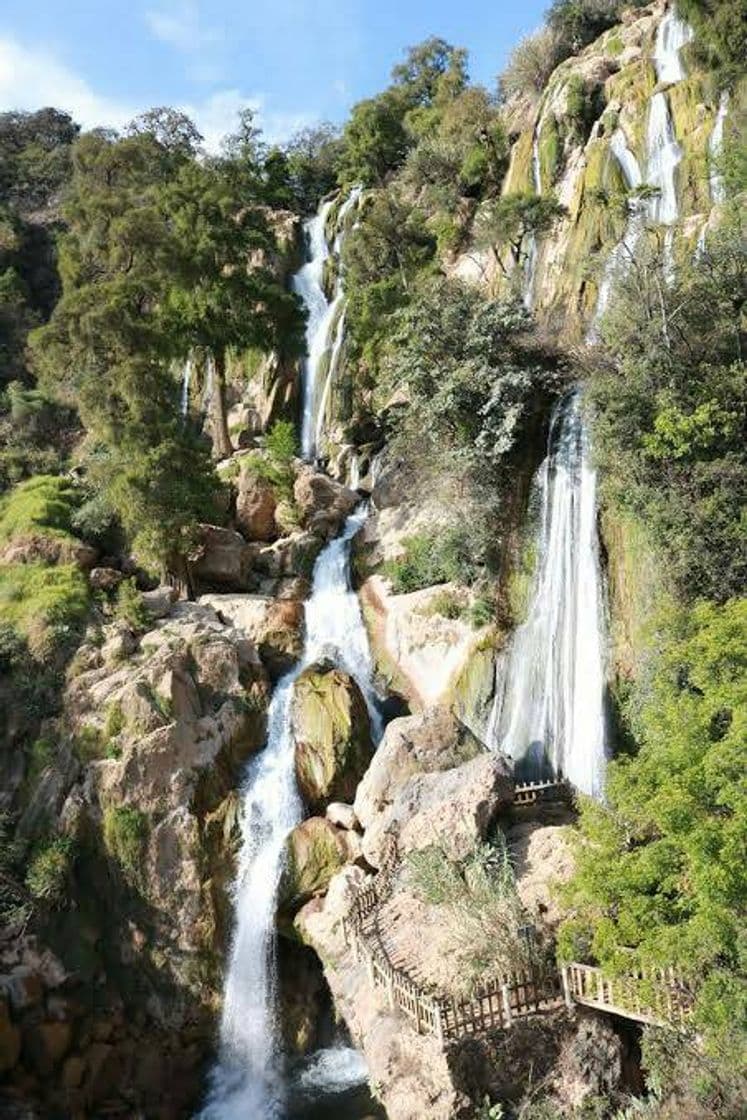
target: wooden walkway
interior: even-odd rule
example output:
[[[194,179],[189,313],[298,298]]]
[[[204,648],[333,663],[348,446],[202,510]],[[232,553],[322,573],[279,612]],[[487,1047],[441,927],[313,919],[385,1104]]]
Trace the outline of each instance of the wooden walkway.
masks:
[[[485,985],[473,998],[462,1000],[423,987],[402,964],[392,961],[379,920],[380,908],[391,895],[398,862],[396,843],[391,840],[379,873],[357,895],[343,924],[347,941],[357,961],[365,966],[371,985],[383,991],[390,1009],[403,1015],[419,1034],[432,1034],[441,1042],[485,1035],[497,1030],[509,1029],[517,1018],[580,1005],[640,1022],[659,1025],[682,1026],[692,1010],[692,994],[685,983],[670,970],[654,970],[610,978],[599,968],[574,962],[551,968],[540,967],[509,973]],[[534,783],[527,787],[517,787],[517,794],[530,793],[536,799],[549,789],[552,797],[562,783]],[[534,803],[523,799],[518,804]]]

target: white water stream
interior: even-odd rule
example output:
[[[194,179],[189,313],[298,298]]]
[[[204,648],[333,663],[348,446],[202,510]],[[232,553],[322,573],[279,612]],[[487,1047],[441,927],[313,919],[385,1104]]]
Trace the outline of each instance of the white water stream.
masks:
[[[673,84],[684,79],[685,73],[680,56],[681,49],[693,39],[693,30],[689,25],[679,18],[673,5],[665,14],[658,27],[654,53],[654,62],[658,82],[664,84]]]
[[[302,367],[302,402],[301,447],[303,457],[308,461],[314,460],[318,451],[320,427],[319,412],[323,414],[320,404],[319,378],[326,359],[329,363],[328,371],[332,373],[332,350],[335,340],[330,337],[343,297],[339,260],[345,235],[346,219],[351,208],[357,204],[361,194],[361,188],[355,187],[341,207],[337,217],[337,234],[331,247],[327,241],[326,224],[334,200],[323,201],[316,215],[307,220],[304,227],[308,249],[308,259],[292,280],[293,290],[303,299],[308,315],[306,330],[306,354]],[[332,300],[328,300],[324,287],[325,265],[331,256],[337,258],[338,269],[335,289]]]
[[[306,637],[302,659],[277,685],[269,708],[267,744],[261,753],[249,763],[242,791],[241,821],[242,841],[235,884],[235,928],[225,984],[220,1037],[221,1058],[213,1074],[208,1100],[202,1114],[203,1120],[279,1120],[284,1114],[284,1073],[276,1014],[275,911],[286,837],[304,815],[296,784],[291,714],[294,684],[304,668],[328,658],[355,678],[369,706],[374,742],[382,732],[373,685],[373,667],[358,598],[349,585],[350,542],[367,518],[363,506],[348,519],[341,535],[327,545],[316,561],[311,595],[305,606]]]
[[[709,141],[709,155],[710,159],[709,170],[710,190],[712,202],[716,204],[722,204],[726,198],[724,182],[718,163],[723,149],[724,127],[729,105],[729,94],[726,90],[721,95],[715,123]]]
[[[606,636],[604,601],[596,520],[596,473],[590,461],[587,430],[582,415],[580,394],[576,389],[562,398],[552,416],[547,456],[535,479],[535,501],[540,510],[536,541],[536,567],[526,620],[515,632],[491,715],[491,745],[509,755],[515,762],[517,775],[526,780],[563,775],[578,789],[593,796],[602,795],[606,754],[604,699]]]
[[[180,402],[180,413],[183,419],[187,417],[189,409],[189,398],[191,383],[194,371],[194,361],[190,355],[185,362],[182,371]]]

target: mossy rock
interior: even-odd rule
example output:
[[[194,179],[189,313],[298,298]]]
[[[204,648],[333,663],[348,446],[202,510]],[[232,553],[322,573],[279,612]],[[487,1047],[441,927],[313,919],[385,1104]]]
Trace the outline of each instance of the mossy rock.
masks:
[[[450,705],[460,722],[477,734],[482,735],[486,726],[494,693],[496,648],[493,640],[481,640],[473,649],[459,672],[453,679],[450,689]]]
[[[345,846],[340,834],[330,822],[321,817],[313,817],[299,824],[291,833],[286,842],[286,859],[279,892],[279,909],[285,913],[294,913],[311,898],[325,893],[333,876],[345,865],[347,856]]]
[[[561,139],[557,121],[554,113],[547,113],[544,117],[540,126],[538,137],[539,160],[540,166],[540,178],[543,192],[548,192],[556,180],[561,161]]]
[[[296,774],[300,792],[307,804],[314,809],[322,809],[331,801],[352,802],[359,782],[368,766],[373,750],[368,712],[362,693],[355,682],[347,673],[328,664],[307,669],[296,682],[292,711]]]
[[[715,121],[717,105],[707,106],[708,92],[703,75],[697,73],[671,87],[668,92],[670,111],[677,140],[683,150],[683,157],[677,169],[677,185],[681,216],[686,217],[694,213],[707,212],[710,207],[709,164],[708,145]]]
[[[532,167],[533,143],[534,132],[532,128],[521,133],[512,148],[509,168],[503,186],[503,194],[511,194],[519,192],[534,192],[534,185]]]

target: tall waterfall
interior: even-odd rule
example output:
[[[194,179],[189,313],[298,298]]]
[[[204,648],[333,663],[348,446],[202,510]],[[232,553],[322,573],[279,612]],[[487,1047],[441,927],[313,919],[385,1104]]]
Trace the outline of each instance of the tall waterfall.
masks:
[[[608,306],[614,280],[619,271],[625,269],[633,258],[635,249],[644,227],[644,209],[638,200],[628,203],[628,217],[623,238],[615,246],[607,259],[599,290],[595,313],[588,335],[589,341],[596,341],[598,323]],[[621,169],[628,190],[635,190],[641,186],[642,178],[638,161],[629,146],[624,132],[619,127],[612,135],[610,146]]]
[[[283,1072],[276,1015],[275,918],[277,891],[282,870],[284,846],[288,834],[301,819],[303,810],[296,786],[291,711],[294,685],[302,670],[322,658],[329,658],[352,675],[361,689],[372,715],[372,731],[375,741],[381,733],[373,683],[372,661],[358,600],[349,583],[349,544],[366,519],[363,507],[349,517],[341,535],[326,546],[316,561],[311,595],[305,606],[306,637],[302,659],[277,685],[269,708],[267,746],[249,763],[242,791],[242,842],[235,885],[235,929],[225,985],[221,1032],[221,1059],[214,1072],[209,1098],[202,1115],[203,1120],[279,1120],[284,1111]]]
[[[596,523],[596,473],[590,462],[588,435],[582,415],[580,394],[576,389],[559,400],[552,417],[547,454],[535,481],[535,500],[540,510],[536,541],[536,567],[527,618],[514,635],[491,717],[492,745],[514,758],[517,774],[523,778],[536,779],[550,775],[564,775],[578,790],[597,796],[602,793],[606,752],[604,697],[606,633],[603,590]]]
[[[187,417],[189,409],[189,398],[191,383],[194,371],[194,362],[191,355],[186,359],[182,371],[180,399],[180,413],[183,418]]]
[[[667,99],[665,93],[657,92],[652,96],[650,104],[647,131],[647,181],[650,186],[658,188],[658,194],[652,198],[650,206],[650,216],[652,221],[659,224],[670,225],[677,221],[679,214],[675,177],[676,169],[682,158],[682,150],[676,141]]]
[[[718,164],[723,148],[724,126],[729,104],[729,91],[723,91],[721,95],[715,123],[709,141],[709,175],[711,199],[714,204],[722,204],[726,197],[723,177],[719,168]]]
[[[301,443],[302,455],[307,461],[315,458],[318,448],[319,378],[326,359],[331,360],[330,350],[334,340],[330,336],[343,299],[342,285],[339,268],[333,298],[328,300],[325,290],[325,264],[332,257],[339,259],[343,243],[347,214],[360,198],[361,188],[354,188],[339,210],[337,221],[338,232],[331,247],[327,239],[327,221],[334,200],[323,201],[316,215],[308,220],[304,226],[309,258],[292,280],[293,290],[302,298],[308,314],[306,330],[306,356],[303,362]]]
[[[658,83],[671,84],[681,81],[686,75],[679,55],[683,47],[693,39],[693,29],[678,17],[674,7],[670,7],[663,18],[658,27],[654,53],[654,62]]]

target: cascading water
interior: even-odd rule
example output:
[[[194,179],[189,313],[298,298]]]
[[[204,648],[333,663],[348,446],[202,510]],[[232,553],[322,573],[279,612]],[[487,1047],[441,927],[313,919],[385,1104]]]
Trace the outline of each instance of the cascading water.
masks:
[[[658,83],[672,84],[684,80],[685,74],[680,55],[682,48],[693,39],[693,29],[678,17],[675,10],[672,6],[666,13],[658,27],[654,53],[654,62]]]
[[[276,896],[283,863],[284,844],[290,831],[301,820],[303,811],[296,785],[291,710],[294,685],[302,670],[317,661],[328,658],[351,675],[360,687],[370,712],[374,742],[380,737],[381,725],[373,684],[373,667],[359,602],[349,583],[349,544],[366,519],[363,506],[349,517],[341,535],[327,545],[316,561],[311,595],[305,606],[306,637],[302,660],[277,684],[268,713],[267,745],[248,767],[242,794],[242,843],[235,886],[235,924],[232,948],[225,984],[221,1032],[221,1060],[213,1074],[208,1101],[201,1120],[279,1120],[284,1114],[284,1081],[276,1018],[275,925]]]
[[[620,242],[614,247],[607,260],[600,285],[595,313],[588,336],[590,342],[596,340],[598,323],[608,306],[614,280],[619,271],[626,268],[633,256],[644,226],[644,208],[638,200],[628,202],[629,211],[624,235]],[[641,186],[642,178],[637,159],[628,145],[625,134],[619,127],[612,135],[610,147],[618,162],[625,180],[628,190],[635,190]]]
[[[180,405],[180,413],[183,419],[187,417],[189,409],[189,400],[190,388],[194,370],[194,363],[191,356],[186,359],[182,372]]]
[[[320,399],[316,421],[315,434],[315,450],[320,450],[322,446],[326,410],[332,384],[336,376],[344,342],[346,312],[344,306],[339,315],[327,373]]]
[[[524,780],[563,775],[578,790],[596,796],[601,795],[605,770],[606,744],[604,707],[605,651],[605,612],[596,523],[596,474],[590,462],[588,436],[582,414],[580,394],[576,389],[561,399],[552,416],[547,456],[535,480],[535,500],[539,506],[536,570],[527,618],[514,635],[491,717],[491,745],[513,758],[517,774]]]
[[[647,181],[650,186],[657,188],[657,193],[650,201],[650,217],[653,222],[669,226],[676,222],[679,214],[675,177],[676,169],[682,158],[682,150],[676,140],[666,95],[660,91],[651,97],[647,130]]]
[[[719,160],[723,149],[724,127],[729,105],[729,95],[727,91],[723,91],[720,98],[719,106],[713,130],[709,139],[709,175],[711,199],[714,204],[722,204],[726,198],[724,182],[719,166]]]
[[[360,198],[362,188],[354,188],[341,207],[337,219],[338,231],[331,249],[327,241],[326,224],[334,200],[323,201],[315,216],[307,221],[304,228],[308,247],[308,259],[292,280],[293,289],[302,299],[307,309],[306,344],[307,355],[303,363],[303,393],[301,435],[302,456],[309,462],[315,458],[318,446],[317,442],[319,401],[319,375],[326,357],[330,355],[330,332],[338,314],[343,297],[342,286],[339,270],[333,299],[328,300],[324,288],[325,262],[332,256],[339,258],[343,242],[347,215]]]

